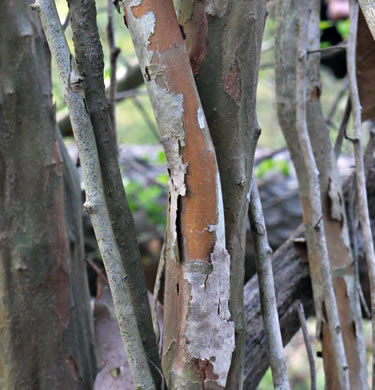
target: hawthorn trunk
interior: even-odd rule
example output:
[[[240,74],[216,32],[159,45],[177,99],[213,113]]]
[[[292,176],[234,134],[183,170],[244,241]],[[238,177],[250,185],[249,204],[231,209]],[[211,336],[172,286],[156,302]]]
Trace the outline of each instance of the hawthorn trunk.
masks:
[[[6,390],[91,389],[97,368],[85,263],[83,258],[80,210],[79,184],[74,167],[64,164],[57,138],[54,108],[51,97],[50,62],[48,50],[38,17],[29,7],[30,1],[15,2],[8,0],[3,3],[0,18],[0,187],[0,343],[2,352],[0,358],[0,388]],[[62,150],[65,162],[69,163],[66,151]]]

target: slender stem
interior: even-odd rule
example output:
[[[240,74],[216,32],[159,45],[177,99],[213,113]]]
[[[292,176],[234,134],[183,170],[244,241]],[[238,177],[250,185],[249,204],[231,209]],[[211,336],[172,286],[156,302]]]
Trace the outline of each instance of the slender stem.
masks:
[[[152,120],[145,109],[142,104],[136,96],[134,96],[132,101],[136,107],[139,111],[151,132],[158,142],[159,140],[160,142],[160,137],[157,128],[154,124]]]
[[[61,26],[54,1],[50,0],[37,0],[32,7],[39,12],[44,31],[53,57],[55,61],[57,72],[63,88],[65,100],[68,107],[81,162],[83,177],[85,185],[86,199],[84,206],[90,216],[106,270],[112,293],[114,304],[134,383],[137,389],[145,389],[156,390],[145,353],[132,304],[128,278],[124,270],[119,251],[112,228],[104,195],[100,166],[92,124],[85,105],[82,88],[82,78],[78,73],[74,60],[71,55]]]
[[[305,314],[303,305],[301,301],[297,301],[297,309],[301,327],[308,357],[309,364],[310,368],[311,386],[311,390],[316,390],[317,387],[316,382],[316,371],[314,357],[309,334],[307,327]]]
[[[325,48],[322,48],[314,50],[311,50],[307,51],[307,54],[311,54],[316,53],[325,52],[337,50],[346,50],[347,46],[346,44],[339,44]]]
[[[328,327],[332,341],[332,346],[340,389],[349,389],[349,381],[348,368],[335,296],[334,294],[325,233],[323,222],[318,172],[309,137],[306,120],[307,53],[308,30],[310,9],[308,1],[304,0],[300,2],[301,7],[298,40],[296,74],[296,124],[298,141],[301,148],[302,156],[306,168],[305,177],[305,187],[301,193],[309,256],[312,267],[316,264],[319,278],[322,284],[322,293],[317,291],[315,283],[313,292],[323,301],[318,305],[324,305],[328,323]],[[323,312],[323,306],[316,309]]]
[[[332,120],[337,110],[337,108],[341,100],[345,94],[348,88],[348,81],[346,77],[331,107],[327,116],[326,122],[327,124],[332,126]]]
[[[350,97],[348,97],[343,118],[342,119],[339,130],[337,136],[334,148],[336,158],[338,158],[341,152],[342,143],[345,136],[351,112],[351,102]]]
[[[359,205],[359,217],[363,233],[365,252],[366,256],[371,294],[372,334],[372,389],[375,390],[375,263],[374,246],[372,236],[369,214],[367,196],[365,171],[362,147],[361,134],[361,109],[356,74],[356,66],[355,62],[356,54],[356,43],[358,23],[359,8],[356,0],[350,0],[350,28],[348,40],[347,61],[350,95],[352,106],[353,115],[354,133],[353,143],[356,167],[355,166],[356,176],[356,181]]]
[[[272,266],[272,251],[269,245],[261,202],[255,178],[253,175],[250,198],[249,211],[249,218],[255,249],[255,254],[262,313],[271,369],[272,371],[273,381],[275,389],[286,390],[290,389],[287,373],[282,340],[275,293]]]
[[[115,46],[114,18],[113,11],[113,4],[112,0],[107,0],[108,4],[107,5],[108,18],[107,31],[108,40],[110,52],[110,79],[109,96],[110,110],[109,110],[111,122],[112,129],[114,138],[117,145],[117,137],[116,114],[116,103],[117,81],[116,77],[117,67],[117,59],[120,52],[120,49]]]

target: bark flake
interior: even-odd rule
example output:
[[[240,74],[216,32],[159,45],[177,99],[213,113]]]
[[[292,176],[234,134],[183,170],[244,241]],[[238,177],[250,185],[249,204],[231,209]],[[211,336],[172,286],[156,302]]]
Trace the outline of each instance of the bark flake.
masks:
[[[191,356],[199,361],[208,361],[212,367],[211,382],[214,378],[219,386],[225,386],[231,362],[231,357],[235,347],[234,328],[234,322],[230,320],[229,302],[230,280],[230,256],[223,245],[217,241],[209,263],[201,260],[195,260],[190,263],[184,273],[185,279],[191,286],[191,297],[188,324],[185,334],[188,350]],[[216,306],[218,310],[212,310],[212,306]]]

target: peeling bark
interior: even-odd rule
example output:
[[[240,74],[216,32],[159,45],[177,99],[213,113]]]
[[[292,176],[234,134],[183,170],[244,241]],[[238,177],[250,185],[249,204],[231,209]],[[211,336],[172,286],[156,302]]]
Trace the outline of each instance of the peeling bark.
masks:
[[[163,351],[163,369],[169,389],[225,389],[234,346],[234,324],[229,315],[230,258],[226,250],[223,208],[220,179],[214,149],[195,85],[187,51],[172,1],[129,0],[124,3],[126,19],[133,41],[160,131],[161,141],[165,149],[169,171],[169,190],[170,196],[165,249],[166,257],[166,273]]]
[[[248,202],[247,197],[250,187],[254,154],[260,130],[256,116],[255,105],[261,45],[266,14],[265,1],[234,0],[224,0],[196,1],[178,1],[179,23],[183,26],[192,66],[197,86],[214,144],[218,162],[223,193],[227,248],[231,258],[231,289],[230,312],[236,327],[236,347],[232,360],[231,370],[227,385],[227,389],[241,389],[246,332],[243,303],[244,259]]]
[[[351,256],[347,222],[340,180],[326,125],[322,113],[319,95],[316,91],[320,91],[319,68],[319,54],[310,54],[308,60],[307,121],[309,134],[315,158],[319,172],[319,179],[323,211],[324,228],[327,236],[327,246],[332,272],[333,282],[337,301],[345,348],[348,360],[350,381],[353,389],[366,388],[367,378],[365,359],[365,352],[356,277]],[[296,12],[292,10],[294,23],[285,24],[285,18],[291,19],[291,10],[296,8],[296,2],[290,2],[290,7],[283,16],[279,13],[279,24],[276,42],[276,69],[279,119],[282,127],[289,130],[285,134],[289,142],[291,153],[298,156],[299,152],[293,133],[296,101],[294,95],[295,81],[292,77],[295,73],[295,63],[293,59],[297,51],[294,39],[298,17]],[[333,389],[337,388],[332,344],[326,324],[323,324],[323,351],[327,382],[328,388]],[[319,49],[319,2],[314,2],[309,29],[309,50]],[[283,7],[287,7],[285,1]]]
[[[82,233],[80,229],[79,212],[74,217],[69,214],[68,207],[79,209],[75,195],[80,182],[74,181],[75,168],[70,169],[63,149],[59,148],[56,131],[55,114],[51,96],[50,57],[38,16],[29,9],[29,1],[16,2],[4,0],[0,17],[0,140],[0,342],[1,346],[0,367],[0,388],[6,390],[52,389],[63,390],[69,389],[76,390],[91,389],[97,368],[92,322],[82,249]],[[69,197],[68,189],[73,190]]]

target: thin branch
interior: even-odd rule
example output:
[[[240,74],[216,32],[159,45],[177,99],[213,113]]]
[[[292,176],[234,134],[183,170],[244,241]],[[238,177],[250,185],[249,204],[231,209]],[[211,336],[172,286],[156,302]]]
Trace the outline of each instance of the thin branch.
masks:
[[[65,100],[69,110],[74,134],[79,152],[86,194],[86,200],[84,207],[89,214],[93,225],[111,288],[114,304],[134,383],[137,388],[156,390],[140,335],[132,303],[128,278],[124,270],[119,251],[113,232],[105,199],[98,154],[92,124],[83,98],[82,79],[77,70],[75,62],[70,53],[59,19],[54,1],[50,0],[37,0],[32,7],[39,12],[44,31],[53,57],[56,65],[58,75],[64,91]]]
[[[144,108],[141,102],[135,97],[131,100],[139,111],[147,125],[153,135],[156,139],[158,141],[160,141],[160,137],[157,129],[147,112]]]
[[[373,123],[369,124],[371,126],[369,130],[369,140],[367,145],[366,148],[364,156],[365,176],[367,178],[370,169],[372,168],[374,160],[375,144],[375,127]]]
[[[307,327],[305,314],[303,305],[301,301],[297,301],[297,309],[301,327],[306,348],[309,364],[310,368],[311,386],[311,390],[316,390],[317,387],[316,382],[316,371],[314,357],[309,334]]]
[[[344,137],[345,137],[346,131],[350,117],[351,111],[351,102],[350,97],[348,97],[343,118],[342,119],[335,143],[334,150],[336,158],[338,158],[341,152],[342,145]]]
[[[322,48],[314,50],[311,50],[307,51],[307,54],[319,53],[323,52],[327,52],[339,50],[346,50],[347,46],[346,44],[339,44],[325,48]]]
[[[70,11],[68,11],[68,13],[62,26],[63,31],[65,31],[67,28],[69,24],[70,20]]]
[[[114,21],[113,8],[114,4],[113,4],[112,0],[107,0],[108,4],[107,5],[108,19],[107,30],[107,34],[110,52],[110,76],[109,97],[110,111],[109,109],[113,135],[117,146],[117,137],[116,114],[116,103],[117,81],[116,77],[117,67],[117,58],[120,53],[120,49],[116,47],[115,42]]]
[[[327,116],[326,123],[331,126],[333,125],[332,120],[337,110],[339,104],[341,100],[345,94],[348,88],[348,80],[346,77],[331,107]]]
[[[372,335],[372,367],[373,371],[372,376],[372,388],[375,389],[375,263],[374,246],[372,237],[367,198],[366,181],[361,136],[361,111],[356,74],[356,66],[355,62],[356,54],[356,44],[358,23],[359,7],[356,0],[350,0],[350,30],[348,39],[347,62],[348,75],[349,79],[350,96],[352,104],[354,129],[354,138],[352,139],[356,165],[356,179],[359,207],[359,217],[363,233],[365,250],[369,276],[369,280],[371,292]]]
[[[302,8],[300,14],[300,20],[297,51],[296,84],[296,124],[298,141],[301,147],[302,158],[305,166],[305,188],[301,188],[301,194],[308,247],[310,261],[317,261],[318,275],[311,275],[315,280],[313,284],[314,293],[319,297],[316,303],[321,306],[316,308],[319,317],[323,310],[322,306],[325,306],[329,330],[332,341],[333,352],[336,365],[338,381],[341,389],[349,389],[349,379],[348,368],[337,307],[333,287],[322,215],[322,209],[317,168],[309,138],[306,120],[306,111],[307,59],[306,50],[308,38],[308,30],[310,10],[308,0],[303,0],[299,3]],[[317,286],[318,278],[322,286]],[[318,290],[322,287],[323,296]]]
[[[116,98],[116,102],[120,102],[124,100],[129,98],[133,98],[139,96],[148,96],[146,91],[137,89],[134,89],[126,91],[118,92],[117,91]]]
[[[285,360],[276,300],[272,267],[272,251],[269,245],[261,202],[255,178],[253,174],[251,189],[249,211],[249,218],[254,244],[260,299],[261,297],[261,306],[267,343],[269,352],[269,358],[273,379],[275,389],[290,389]]]
[[[140,86],[144,82],[142,73],[138,64],[128,67],[125,75],[117,80],[117,89],[118,93],[123,92],[130,90],[134,90]],[[58,119],[58,125],[63,136],[67,136],[72,135],[72,131],[69,116],[67,112],[64,112]],[[105,93],[109,93],[109,89],[107,88]]]
[[[161,337],[159,322],[157,314],[157,305],[159,297],[161,286],[161,281],[162,277],[165,267],[166,257],[165,255],[166,235],[164,235],[164,240],[157,271],[154,288],[153,295],[153,299],[151,311],[154,331],[156,336],[156,340],[159,346],[160,340],[160,335]]]
[[[109,285],[108,279],[104,272],[90,259],[87,257],[86,256],[86,261],[90,266],[96,273],[99,278],[107,285]]]

